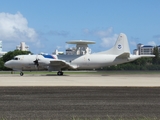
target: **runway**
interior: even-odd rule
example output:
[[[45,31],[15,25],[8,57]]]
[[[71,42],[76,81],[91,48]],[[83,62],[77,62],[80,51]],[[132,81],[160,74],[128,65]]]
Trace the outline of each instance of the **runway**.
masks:
[[[158,74],[144,75],[146,74],[134,75],[136,74],[118,75],[103,74],[99,75],[94,74],[92,75],[76,75],[78,74],[60,76],[52,75],[26,75],[22,77],[16,74],[12,75],[0,74],[0,119],[11,120],[71,120],[105,120],[107,119],[112,120],[119,119],[123,120],[134,119],[150,119],[159,120],[160,118],[159,109],[160,111],[160,75]]]
[[[160,74],[118,74],[74,74],[70,75],[58,76],[56,74],[52,74],[42,75],[32,74],[21,76],[20,76],[17,74],[0,74],[0,86],[117,86],[126,87],[124,86],[131,87],[159,87],[160,85]]]

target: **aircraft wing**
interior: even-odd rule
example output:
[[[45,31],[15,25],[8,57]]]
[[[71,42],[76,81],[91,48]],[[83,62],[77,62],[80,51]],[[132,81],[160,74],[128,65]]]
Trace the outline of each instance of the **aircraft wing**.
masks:
[[[123,53],[119,55],[115,58],[125,59],[123,58],[128,58],[130,55],[130,53]]]
[[[56,60],[50,61],[50,66],[60,68],[72,69],[76,69],[77,68],[76,64],[75,66],[70,64],[70,63],[67,62],[63,60],[58,60],[60,59]]]

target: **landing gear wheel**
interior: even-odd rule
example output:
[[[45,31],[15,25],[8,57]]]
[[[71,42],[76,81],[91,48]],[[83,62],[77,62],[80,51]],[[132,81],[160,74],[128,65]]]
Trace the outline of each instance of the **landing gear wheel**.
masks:
[[[63,72],[62,71],[58,71],[57,74],[59,76],[63,75]]]
[[[61,72],[61,75],[63,75],[63,72]]]
[[[25,74],[22,72],[20,72],[20,76],[23,76]]]

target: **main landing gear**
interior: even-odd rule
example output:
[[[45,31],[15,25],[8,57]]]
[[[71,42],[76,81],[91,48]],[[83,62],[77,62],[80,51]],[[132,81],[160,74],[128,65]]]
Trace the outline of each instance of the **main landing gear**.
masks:
[[[25,74],[22,72],[20,72],[20,76],[23,76]]]
[[[57,74],[58,76],[62,76],[63,74],[63,72],[62,71],[58,71]]]

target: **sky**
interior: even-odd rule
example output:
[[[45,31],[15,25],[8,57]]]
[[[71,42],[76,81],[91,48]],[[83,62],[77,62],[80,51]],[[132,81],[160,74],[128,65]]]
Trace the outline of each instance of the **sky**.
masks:
[[[0,0],[0,39],[3,43],[3,51],[12,51],[16,49],[16,46],[20,44],[20,42],[25,42],[29,47],[29,49],[32,53],[37,54],[41,52],[48,53],[50,54],[57,49],[65,52],[65,48],[72,47],[74,46],[66,44],[66,41],[75,40],[88,40],[95,41],[96,44],[89,45],[93,52],[98,52],[106,50],[110,48],[114,45],[117,38],[120,33],[126,33],[129,42],[131,53],[135,49],[137,44],[141,43],[145,45],[154,45],[152,46],[160,45],[160,0],[33,0]]]

